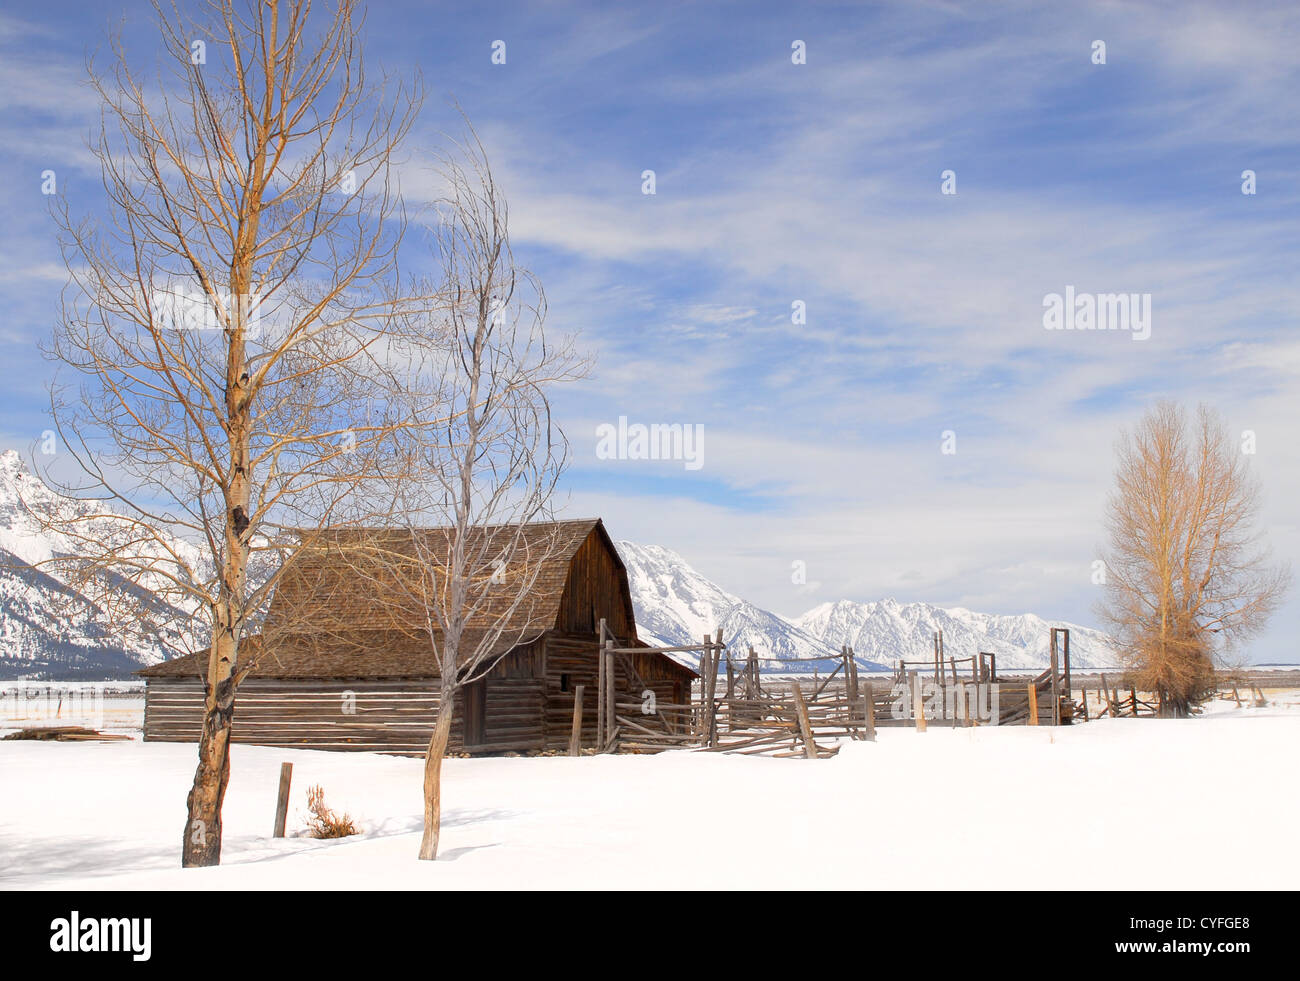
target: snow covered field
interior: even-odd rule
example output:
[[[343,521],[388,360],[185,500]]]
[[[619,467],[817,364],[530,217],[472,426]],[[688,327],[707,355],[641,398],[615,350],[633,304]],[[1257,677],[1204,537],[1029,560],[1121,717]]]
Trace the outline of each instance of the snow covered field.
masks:
[[[0,885],[6,888],[381,888],[839,888],[897,890],[936,888],[1295,888],[1300,882],[1300,856],[1292,846],[1300,791],[1291,760],[1300,742],[1300,693],[1289,692],[1261,710],[1217,702],[1204,717],[1188,720],[1108,719],[1071,728],[883,729],[876,744],[847,743],[835,759],[812,762],[677,752],[648,757],[454,759],[446,763],[443,853],[438,863],[418,863],[421,762],[401,758],[236,746],[226,809],[225,864],[220,869],[179,870],[179,837],[195,754],[191,745],[2,742],[0,751]],[[290,829],[302,828],[306,787],[319,782],[330,804],[360,820],[363,836],[335,841],[270,837],[280,761],[295,763]],[[1154,866],[1165,870],[1160,880],[1141,877]]]

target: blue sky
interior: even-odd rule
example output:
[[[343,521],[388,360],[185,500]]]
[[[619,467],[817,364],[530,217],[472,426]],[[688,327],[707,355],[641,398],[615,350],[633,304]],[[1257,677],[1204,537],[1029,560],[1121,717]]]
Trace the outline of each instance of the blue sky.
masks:
[[[1093,571],[1116,434],[1158,396],[1213,404],[1235,430],[1256,432],[1265,524],[1277,557],[1295,563],[1300,551],[1293,487],[1300,478],[1296,259],[1300,256],[1299,10],[1292,5],[1074,3],[656,4],[373,4],[366,27],[370,62],[402,76],[420,70],[430,95],[402,177],[412,202],[429,193],[429,159],[456,120],[447,100],[457,98],[482,136],[510,200],[515,253],[545,284],[551,330],[577,332],[596,369],[557,398],[575,460],[566,480],[570,514],[601,514],[616,537],[670,546],[731,591],[788,616],[830,599],[896,598],[1093,622]],[[97,108],[78,78],[120,9],[132,50],[154,58],[148,4],[9,4],[0,19],[0,218],[0,364],[0,444],[25,449],[45,427],[43,386],[51,372],[34,345],[48,331],[63,280],[38,175],[53,167],[75,208],[95,209],[95,177],[83,146]],[[1152,294],[1152,336],[1043,330],[1042,297],[1065,289]],[[704,465],[597,458],[595,427],[618,420],[704,426]],[[1253,651],[1257,660],[1295,660],[1300,600],[1295,594]],[[1244,169],[1257,172],[1258,194],[1240,193]],[[940,194],[942,171],[956,172],[957,194]],[[641,194],[642,170],[656,171],[656,195]],[[506,65],[491,64],[491,43],[506,41]],[[806,42],[807,64],[791,64],[792,41]],[[957,453],[941,454],[941,433],[956,432]],[[1093,40],[1106,41],[1106,64],[1091,63]],[[792,562],[807,563],[807,583],[792,583]],[[806,303],[807,323],[791,323],[793,301]]]

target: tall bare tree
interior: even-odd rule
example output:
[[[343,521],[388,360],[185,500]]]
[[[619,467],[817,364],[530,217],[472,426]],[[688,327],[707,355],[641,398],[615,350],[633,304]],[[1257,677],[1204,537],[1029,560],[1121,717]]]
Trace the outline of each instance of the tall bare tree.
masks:
[[[1239,644],[1262,629],[1290,582],[1288,568],[1270,563],[1256,526],[1260,490],[1241,451],[1216,413],[1202,405],[1192,421],[1176,403],[1160,402],[1119,440],[1114,490],[1108,502],[1107,592],[1100,611],[1119,641],[1121,653],[1139,686],[1158,693],[1167,715],[1183,716],[1213,686],[1215,666],[1238,649]]]
[[[120,40],[109,72],[90,69],[90,82],[103,101],[103,126],[91,148],[100,165],[105,199],[99,221],[72,219],[66,206],[55,208],[70,279],[49,354],[82,378],[77,391],[57,380],[51,391],[52,413],[82,473],[59,484],[74,503],[46,516],[80,546],[72,571],[83,583],[110,582],[121,603],[140,585],[203,622],[189,632],[206,645],[205,710],[183,841],[182,864],[202,867],[220,862],[222,805],[229,777],[229,746],[237,685],[253,666],[253,648],[243,643],[275,588],[285,549],[301,544],[303,530],[364,521],[375,490],[390,486],[388,441],[413,421],[400,410],[420,402],[420,424],[429,424],[437,396],[393,392],[393,338],[414,308],[395,294],[405,216],[394,180],[395,155],[419,108],[420,89],[367,76],[360,43],[361,19],[353,0],[319,11],[307,0],[210,0],[200,22],[159,0],[156,9],[163,54],[161,77],[149,84],[130,69]],[[119,531],[103,535],[105,518]]]
[[[392,486],[391,534],[370,540],[376,547],[358,552],[353,565],[423,639],[438,670],[440,695],[424,771],[424,829],[418,857],[437,858],[441,810],[441,773],[460,691],[486,676],[505,652],[541,626],[531,617],[537,577],[563,542],[552,524],[556,487],[567,460],[567,441],[551,415],[551,389],[585,374],[589,363],[575,351],[573,336],[547,337],[545,293],[535,277],[516,263],[510,246],[508,207],[478,136],[466,122],[467,139],[442,159],[439,174],[445,189],[431,219],[433,247],[441,279],[419,291],[440,298],[437,316],[418,315],[404,335],[420,339],[404,350],[412,380],[394,387],[408,393],[436,388],[443,402],[438,421],[397,434],[391,442],[396,459],[386,470],[402,476]]]

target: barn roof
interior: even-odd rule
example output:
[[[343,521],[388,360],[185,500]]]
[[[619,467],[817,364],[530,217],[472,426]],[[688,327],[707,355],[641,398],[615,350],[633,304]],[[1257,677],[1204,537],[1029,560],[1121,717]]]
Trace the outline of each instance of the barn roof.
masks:
[[[419,578],[400,575],[402,562],[446,563],[451,540],[449,527],[418,529],[416,541],[408,529],[330,530],[293,555],[278,588],[260,638],[249,638],[245,656],[257,655],[256,677],[425,677],[433,675],[421,607],[408,586]],[[472,650],[496,625],[505,627],[490,652],[498,655],[555,628],[573,557],[593,532],[602,538],[626,583],[626,570],[600,518],[559,521],[526,525],[516,558],[498,570],[499,588],[489,586],[483,608],[466,622],[464,650]],[[206,651],[174,659],[136,672],[146,678],[201,677],[206,663]],[[512,526],[476,527],[466,538],[464,547],[486,557],[498,552]],[[510,610],[521,576],[533,580],[523,603]],[[634,623],[629,589],[621,588],[629,623]]]

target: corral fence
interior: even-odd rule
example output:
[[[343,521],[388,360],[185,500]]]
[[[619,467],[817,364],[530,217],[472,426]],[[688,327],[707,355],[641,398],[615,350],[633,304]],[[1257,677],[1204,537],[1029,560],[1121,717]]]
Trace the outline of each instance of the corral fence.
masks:
[[[924,662],[899,661],[892,676],[877,680],[862,675],[853,648],[843,645],[838,655],[801,659],[814,665],[813,677],[772,677],[761,670],[765,663],[792,664],[792,659],[762,658],[751,648],[740,658],[723,642],[721,631],[697,645],[653,648],[620,648],[602,632],[600,751],[655,752],[673,748],[783,757],[825,758],[838,752],[839,740],[874,740],[877,727],[910,726],[923,732],[928,726],[1027,725],[1068,725],[1076,715],[1071,697],[1068,629],[1052,628],[1050,666],[1037,676],[999,679],[995,655],[984,651],[965,657],[945,656],[941,631],[935,633],[933,658]],[[689,704],[669,704],[649,698],[628,664],[620,674],[618,658],[644,651],[697,654],[700,674]],[[627,690],[615,691],[619,677],[627,679]]]

